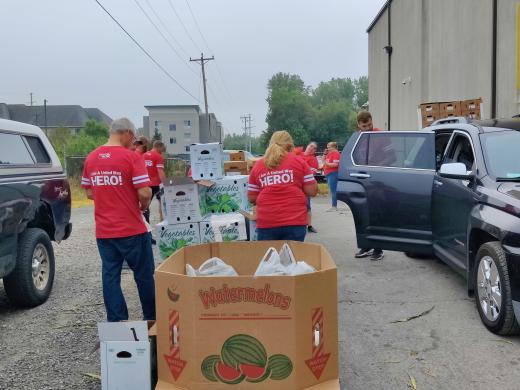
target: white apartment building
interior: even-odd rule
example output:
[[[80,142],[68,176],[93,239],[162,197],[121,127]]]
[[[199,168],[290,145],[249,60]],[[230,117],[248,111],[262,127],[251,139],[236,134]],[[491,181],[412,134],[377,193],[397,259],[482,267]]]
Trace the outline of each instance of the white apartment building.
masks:
[[[194,143],[221,142],[222,137],[222,124],[218,122],[215,115],[210,112],[208,121],[208,115],[200,112],[200,107],[196,105],[159,105],[155,106],[145,106],[150,115],[143,117],[143,134],[151,139],[157,131],[161,135],[162,141],[166,144],[168,155],[184,155],[188,154],[190,145]]]

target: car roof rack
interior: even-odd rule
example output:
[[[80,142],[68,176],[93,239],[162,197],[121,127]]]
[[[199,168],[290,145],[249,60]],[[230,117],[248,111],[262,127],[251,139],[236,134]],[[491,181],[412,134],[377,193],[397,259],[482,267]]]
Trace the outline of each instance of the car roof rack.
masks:
[[[463,117],[448,117],[450,118],[446,118],[434,121],[430,126],[442,125],[449,124],[466,124],[470,123],[467,118]]]

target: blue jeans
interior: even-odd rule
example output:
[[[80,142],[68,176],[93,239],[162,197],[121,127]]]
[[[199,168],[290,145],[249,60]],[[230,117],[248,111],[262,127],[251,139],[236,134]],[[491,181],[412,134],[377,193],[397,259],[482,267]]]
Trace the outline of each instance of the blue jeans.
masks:
[[[338,172],[336,171],[337,172],[332,172],[327,175],[326,177],[332,199],[332,207],[337,207],[337,190],[338,176]]]
[[[283,227],[267,228],[257,228],[258,241],[285,240],[295,241],[299,241],[303,242],[305,239],[307,228],[306,226],[281,226]]]
[[[143,234],[121,238],[96,239],[102,262],[102,274],[103,294],[107,315],[107,321],[114,322],[128,320],[128,311],[126,303],[121,287],[121,273],[124,260],[133,271],[142,308],[144,320],[155,320],[156,316],[155,303],[154,262],[151,241],[149,232]]]

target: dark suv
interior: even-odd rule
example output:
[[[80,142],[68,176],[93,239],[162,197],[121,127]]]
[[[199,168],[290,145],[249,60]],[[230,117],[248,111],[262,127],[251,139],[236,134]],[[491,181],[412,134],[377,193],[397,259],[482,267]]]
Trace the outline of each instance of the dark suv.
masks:
[[[506,335],[518,333],[520,314],[520,119],[483,121],[470,123],[461,119],[445,124],[438,124],[418,132],[399,131],[355,133],[344,148],[340,166],[338,189],[338,198],[348,204],[352,211],[356,228],[358,247],[363,248],[380,248],[418,254],[433,254],[467,278],[468,293],[475,293],[478,311],[485,326],[493,332]]]
[[[11,302],[20,306],[35,306],[44,302],[50,294],[54,280],[55,260],[51,241],[59,242],[68,238],[71,232],[70,216],[71,212],[71,198],[69,185],[58,158],[48,139],[40,128],[31,125],[0,119],[0,276],[3,280],[4,288]]]

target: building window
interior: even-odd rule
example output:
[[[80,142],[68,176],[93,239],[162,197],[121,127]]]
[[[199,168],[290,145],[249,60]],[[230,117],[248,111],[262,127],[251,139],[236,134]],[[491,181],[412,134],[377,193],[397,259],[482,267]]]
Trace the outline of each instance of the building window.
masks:
[[[187,139],[191,139],[191,133],[187,132],[184,133],[184,138]]]
[[[169,130],[172,131],[176,131],[176,124],[169,124]]]
[[[191,120],[184,120],[184,127],[187,128],[191,128]]]
[[[176,144],[177,140],[176,142],[176,137],[171,137],[170,140],[170,144]]]
[[[159,126],[159,121],[155,120],[157,121],[154,121],[154,124],[156,128]]]
[[[190,146],[185,146],[185,151],[189,153],[190,151]]]

